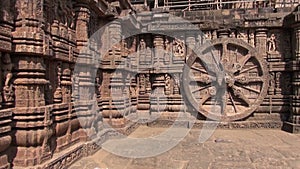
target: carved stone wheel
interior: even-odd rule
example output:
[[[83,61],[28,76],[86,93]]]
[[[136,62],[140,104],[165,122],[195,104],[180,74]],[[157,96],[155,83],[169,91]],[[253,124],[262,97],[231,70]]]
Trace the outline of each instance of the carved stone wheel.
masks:
[[[198,112],[210,119],[221,121],[233,121],[242,119],[248,116],[258,108],[267,94],[269,79],[268,70],[266,62],[255,50],[252,46],[242,40],[230,38],[223,38],[213,40],[206,44],[200,46],[194,50],[194,54],[188,58],[183,74],[183,86],[187,99]]]

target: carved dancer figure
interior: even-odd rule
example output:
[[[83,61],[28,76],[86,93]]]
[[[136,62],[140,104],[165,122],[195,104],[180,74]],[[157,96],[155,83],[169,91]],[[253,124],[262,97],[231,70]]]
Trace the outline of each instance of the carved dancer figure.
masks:
[[[276,51],[276,38],[274,34],[271,34],[270,38],[267,39],[268,49],[269,52],[271,52],[274,51],[272,52]]]
[[[2,59],[2,63],[3,63],[2,69],[4,76],[5,80],[4,85],[4,87],[9,87],[10,80],[12,79],[12,75],[13,76],[11,71],[12,71],[13,64],[12,64],[9,54],[6,53],[3,57]]]
[[[3,101],[7,103],[8,102],[13,102],[14,98],[14,94],[11,82],[11,80],[13,76],[12,71],[13,65],[11,61],[10,55],[7,52],[2,58],[2,69],[4,77],[3,97],[4,100]]]

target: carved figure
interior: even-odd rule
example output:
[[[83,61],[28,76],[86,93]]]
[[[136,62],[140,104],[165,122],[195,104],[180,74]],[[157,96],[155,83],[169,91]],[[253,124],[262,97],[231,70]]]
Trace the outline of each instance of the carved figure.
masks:
[[[146,48],[146,44],[144,40],[145,39],[141,39],[140,41],[139,50],[145,50]]]
[[[171,50],[171,45],[168,39],[166,39],[165,42],[165,50],[166,52],[170,52]]]
[[[269,52],[273,52],[276,51],[276,38],[274,34],[271,34],[270,38],[267,39],[268,49]]]
[[[71,28],[75,27],[74,26],[74,19],[73,19],[75,14],[74,14],[72,2],[71,0],[61,0],[56,2],[57,4],[57,6],[55,12],[57,16],[64,25],[65,23],[65,26],[69,26]]]
[[[3,62],[2,69],[4,76],[5,80],[4,81],[4,87],[9,87],[10,80],[12,79],[13,75],[11,71],[12,71],[13,64],[12,63],[10,57],[10,55],[6,53],[2,58],[2,64]]]
[[[10,103],[14,101],[14,94],[13,87],[11,83],[11,80],[13,76],[12,71],[13,65],[11,61],[10,55],[6,53],[2,58],[2,68],[4,80],[3,95],[3,101],[7,104],[12,104]]]
[[[249,35],[249,44],[254,47],[255,47],[255,36],[253,32],[252,31]]]

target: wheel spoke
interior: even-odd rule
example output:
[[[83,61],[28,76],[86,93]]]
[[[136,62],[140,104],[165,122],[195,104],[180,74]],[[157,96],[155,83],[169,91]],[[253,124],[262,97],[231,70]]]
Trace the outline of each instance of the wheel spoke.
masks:
[[[249,106],[251,105],[251,103],[249,99],[247,98],[246,97],[242,92],[242,91],[239,87],[235,86],[233,88],[235,96],[241,99]]]
[[[212,96],[209,94],[207,94],[203,96],[200,101],[200,106],[201,106]]]
[[[191,69],[193,69],[205,74],[208,74],[206,71],[196,67],[192,66],[191,65]]]
[[[230,92],[228,92],[229,96],[230,99],[234,108],[236,114],[237,112],[238,114],[238,109],[234,101]]]
[[[248,54],[245,56],[244,57],[241,61],[240,63],[242,68],[250,58],[253,57],[252,55]]]
[[[252,66],[248,68],[244,69],[240,71],[240,74],[248,71],[259,67],[256,65],[254,66]]]
[[[245,84],[259,82],[263,82],[264,80],[260,77],[252,77],[248,79],[247,77],[243,75],[244,76],[236,76],[235,80],[237,80],[235,81],[241,84]]]
[[[260,93],[260,91],[246,86],[240,86],[243,88],[254,92],[258,94]]]
[[[212,85],[206,85],[206,86],[199,88],[196,89],[191,92],[194,93],[205,89],[211,86]]]

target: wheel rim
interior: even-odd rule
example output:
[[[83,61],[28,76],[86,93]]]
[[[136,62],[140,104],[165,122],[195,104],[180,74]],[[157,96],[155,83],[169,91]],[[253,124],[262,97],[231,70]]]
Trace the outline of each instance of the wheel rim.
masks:
[[[254,48],[242,40],[229,38],[215,39],[209,43],[210,45],[205,44],[194,50],[198,55],[195,54],[189,57],[183,73],[183,85],[186,96],[188,100],[197,111],[207,117],[207,118],[215,120],[228,121],[240,120],[248,116],[256,110],[266,96],[269,82],[266,61],[256,53]],[[215,64],[210,63],[207,57],[214,57],[215,61],[219,59],[220,63],[215,62]]]

